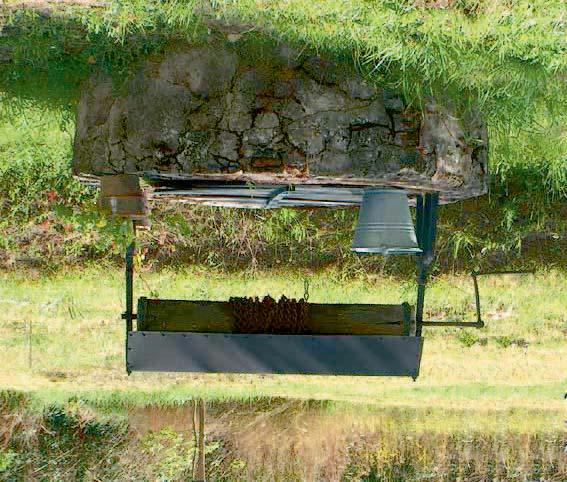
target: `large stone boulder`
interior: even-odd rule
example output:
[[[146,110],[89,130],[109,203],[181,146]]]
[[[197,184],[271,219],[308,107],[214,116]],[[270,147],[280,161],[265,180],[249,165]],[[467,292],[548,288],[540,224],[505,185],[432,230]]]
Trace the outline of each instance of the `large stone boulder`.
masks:
[[[206,179],[216,182],[241,180],[277,184],[390,185],[420,189],[438,189],[445,201],[477,196],[487,191],[487,134],[483,122],[472,113],[458,117],[447,104],[424,98],[424,111],[408,108],[395,93],[378,89],[347,69],[343,70],[319,57],[302,57],[285,45],[275,46],[262,60],[234,44],[218,39],[206,45],[187,45],[168,52],[159,59],[148,59],[118,94],[114,92],[111,79],[101,74],[93,77],[85,84],[78,110],[74,151],[74,169],[77,174],[150,173],[176,174],[188,180]]]

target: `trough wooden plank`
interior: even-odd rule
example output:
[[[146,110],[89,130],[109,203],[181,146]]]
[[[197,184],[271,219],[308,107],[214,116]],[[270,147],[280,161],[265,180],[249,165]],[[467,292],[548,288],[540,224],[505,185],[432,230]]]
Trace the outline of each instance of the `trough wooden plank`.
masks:
[[[345,334],[368,335],[401,335],[409,333],[409,319],[411,311],[407,305],[332,304],[310,304],[310,314],[307,329],[308,333],[334,335]],[[138,331],[171,331],[184,332],[227,333],[231,332],[234,320],[232,308],[229,302],[173,300],[163,300],[140,298],[138,305]]]

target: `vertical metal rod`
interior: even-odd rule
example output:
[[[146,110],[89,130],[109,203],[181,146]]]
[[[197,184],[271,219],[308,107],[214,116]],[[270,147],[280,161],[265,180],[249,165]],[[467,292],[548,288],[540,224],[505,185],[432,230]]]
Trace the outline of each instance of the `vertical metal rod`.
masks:
[[[432,263],[435,245],[437,228],[437,211],[439,196],[438,192],[432,194],[428,194],[428,198],[430,199],[428,214],[429,231],[428,234],[429,243],[428,250],[428,264]]]
[[[425,290],[424,279],[424,259],[426,248],[424,236],[425,215],[424,202],[424,194],[418,194],[416,201],[416,229],[419,246],[423,252],[417,256],[417,265],[418,271],[417,282],[418,286],[416,306],[416,336],[421,336],[423,317],[424,295]]]
[[[416,308],[416,336],[421,336],[422,332],[423,321],[424,303],[425,291],[427,275],[427,268],[424,259],[424,255],[419,255],[418,276],[418,286]]]
[[[128,247],[126,252],[125,263],[126,300],[125,312],[123,316],[125,319],[125,362],[127,374],[130,375],[131,371],[128,362],[128,349],[129,334],[133,329],[133,270],[135,247],[135,237]],[[134,237],[135,235],[135,225],[134,228]]]
[[[475,272],[473,272],[472,275],[474,285],[475,297],[476,305],[475,303],[476,308],[477,322],[480,326],[483,322],[481,316],[480,297],[478,284],[477,277]]]
[[[126,256],[126,310],[125,314],[126,322],[126,331],[132,331],[133,327],[133,259],[135,251],[135,241],[132,241],[130,245],[128,246]]]
[[[422,228],[423,232],[424,252],[424,256],[426,260],[429,258],[430,254],[431,245],[430,241],[431,227],[431,220],[432,198],[428,192],[425,196],[424,217]]]
[[[429,267],[433,259],[433,253],[435,244],[437,216],[438,197],[438,193],[425,193],[425,203],[418,201],[418,229],[420,233],[420,246],[423,252],[418,258],[418,287],[416,307],[416,336],[421,336],[423,324],[424,300]]]
[[[416,197],[416,232],[418,244],[423,250],[423,195],[419,193]]]

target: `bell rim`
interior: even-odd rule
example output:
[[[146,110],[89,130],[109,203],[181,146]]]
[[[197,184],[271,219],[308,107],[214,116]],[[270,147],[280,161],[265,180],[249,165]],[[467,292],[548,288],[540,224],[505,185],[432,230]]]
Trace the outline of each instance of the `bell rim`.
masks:
[[[370,188],[364,188],[363,193],[363,197],[368,195],[385,194],[397,194],[408,195],[408,191],[404,189],[392,187],[372,187]]]
[[[352,246],[351,251],[361,254],[372,254],[395,255],[401,255],[405,254],[409,255],[416,254],[422,254],[423,250],[418,247],[412,248],[385,248],[387,249],[380,248],[364,247],[360,247]]]

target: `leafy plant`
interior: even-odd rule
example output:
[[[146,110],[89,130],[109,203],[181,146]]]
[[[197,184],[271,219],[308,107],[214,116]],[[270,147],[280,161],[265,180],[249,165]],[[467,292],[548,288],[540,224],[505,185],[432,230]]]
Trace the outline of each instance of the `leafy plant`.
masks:
[[[468,348],[472,347],[474,345],[479,342],[479,337],[476,333],[471,330],[461,330],[457,335],[457,340],[464,346]]]

